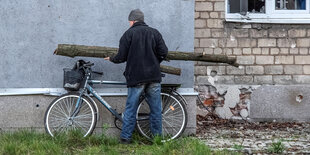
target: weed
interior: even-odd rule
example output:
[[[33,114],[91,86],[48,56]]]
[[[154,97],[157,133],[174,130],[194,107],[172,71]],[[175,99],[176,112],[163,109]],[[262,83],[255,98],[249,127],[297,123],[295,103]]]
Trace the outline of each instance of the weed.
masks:
[[[269,148],[268,147],[268,152],[273,153],[283,153],[283,152],[285,149],[285,147],[283,143],[282,144],[282,140],[281,140],[277,142],[273,142]]]
[[[243,150],[243,146],[242,145],[234,144],[233,147],[234,149],[239,151],[242,150]]]

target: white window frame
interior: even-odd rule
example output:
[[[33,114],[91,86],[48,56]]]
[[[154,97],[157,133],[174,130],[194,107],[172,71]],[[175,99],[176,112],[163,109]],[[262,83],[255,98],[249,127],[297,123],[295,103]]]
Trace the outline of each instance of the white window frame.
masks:
[[[275,1],[277,0],[265,0],[265,13],[247,13],[247,15],[242,15],[239,13],[228,13],[227,11],[229,10],[228,5],[228,0],[225,0],[225,17],[226,21],[233,22],[255,23],[290,23],[288,24],[300,23],[309,24],[310,22],[310,0],[306,0],[306,10],[276,10],[275,7]]]

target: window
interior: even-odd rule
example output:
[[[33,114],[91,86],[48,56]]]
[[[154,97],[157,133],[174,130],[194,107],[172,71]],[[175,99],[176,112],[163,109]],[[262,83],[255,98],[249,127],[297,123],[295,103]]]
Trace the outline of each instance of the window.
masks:
[[[310,0],[226,0],[226,21],[244,22],[255,23],[255,22],[260,23],[310,23],[310,11],[309,6]]]

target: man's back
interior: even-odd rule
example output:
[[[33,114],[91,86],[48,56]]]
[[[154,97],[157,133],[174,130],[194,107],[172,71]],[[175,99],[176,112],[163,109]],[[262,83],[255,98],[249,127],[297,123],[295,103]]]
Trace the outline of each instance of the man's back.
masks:
[[[143,22],[136,22],[131,28],[126,31],[120,40],[119,54],[112,59],[113,62],[122,62],[127,61],[126,69],[124,75],[126,78],[128,87],[142,83],[157,82],[161,82],[161,74],[159,65],[162,60],[166,57],[168,50],[164,42],[160,33],[156,29],[149,27]]]

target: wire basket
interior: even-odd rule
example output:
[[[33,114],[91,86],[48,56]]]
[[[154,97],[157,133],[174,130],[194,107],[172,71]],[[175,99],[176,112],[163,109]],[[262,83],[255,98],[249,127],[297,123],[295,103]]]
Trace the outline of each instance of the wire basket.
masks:
[[[79,90],[79,88],[80,88],[82,84],[81,84],[83,81],[83,77],[84,77],[82,72],[80,70],[76,70],[68,68],[64,68],[63,71],[64,69],[64,75],[63,86],[66,90],[75,91]]]

